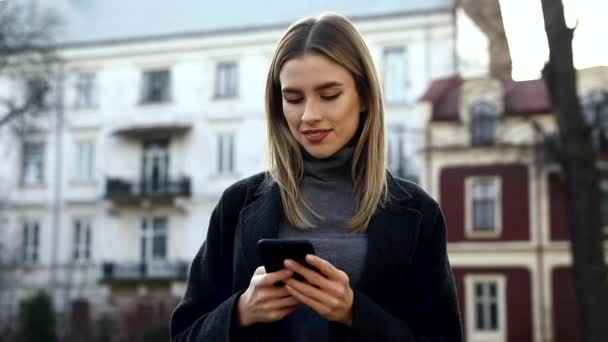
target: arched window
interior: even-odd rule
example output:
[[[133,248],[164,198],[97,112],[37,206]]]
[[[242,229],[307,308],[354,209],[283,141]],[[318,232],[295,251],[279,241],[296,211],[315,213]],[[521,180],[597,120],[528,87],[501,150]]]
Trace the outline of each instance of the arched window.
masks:
[[[471,118],[470,122],[471,144],[474,145],[489,145],[494,144],[495,138],[497,111],[496,107],[494,104],[487,102],[478,102],[471,105],[470,112]]]

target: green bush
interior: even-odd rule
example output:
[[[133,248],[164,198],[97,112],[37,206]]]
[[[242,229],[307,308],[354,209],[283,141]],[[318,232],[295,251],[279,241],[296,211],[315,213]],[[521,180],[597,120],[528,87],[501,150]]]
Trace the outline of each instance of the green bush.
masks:
[[[53,309],[51,300],[47,294],[41,292],[22,303],[20,315],[20,324],[18,334],[20,342],[38,342],[42,341],[49,342],[57,342],[57,337],[55,328],[55,313]]]

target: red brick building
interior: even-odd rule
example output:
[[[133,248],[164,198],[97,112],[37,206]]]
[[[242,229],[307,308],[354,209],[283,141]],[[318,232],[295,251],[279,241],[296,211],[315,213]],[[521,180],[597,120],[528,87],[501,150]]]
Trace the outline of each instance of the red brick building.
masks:
[[[467,341],[558,342],[579,341],[578,319],[568,240],[568,218],[564,181],[559,167],[542,148],[543,135],[555,134],[556,127],[544,82],[540,80],[517,82],[483,78],[466,80],[457,76],[433,82],[420,103],[428,116],[426,131],[426,147],[422,154],[425,167],[420,183],[441,203],[448,226],[448,246],[456,281]],[[595,68],[579,71],[579,91],[589,123],[595,126],[608,128],[608,68]],[[598,146],[605,146],[608,130],[595,129],[594,135]],[[603,221],[608,223],[608,201],[603,200]],[[608,164],[602,160],[600,167],[607,168]]]

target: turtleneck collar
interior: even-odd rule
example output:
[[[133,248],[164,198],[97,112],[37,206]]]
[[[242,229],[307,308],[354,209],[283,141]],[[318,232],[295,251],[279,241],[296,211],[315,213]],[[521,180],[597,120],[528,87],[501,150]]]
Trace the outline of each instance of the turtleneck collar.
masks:
[[[352,159],[355,149],[355,145],[348,144],[333,155],[327,158],[320,159],[314,157],[305,151],[303,151],[304,173],[304,177],[313,177],[323,181],[348,180],[352,179],[351,175]]]

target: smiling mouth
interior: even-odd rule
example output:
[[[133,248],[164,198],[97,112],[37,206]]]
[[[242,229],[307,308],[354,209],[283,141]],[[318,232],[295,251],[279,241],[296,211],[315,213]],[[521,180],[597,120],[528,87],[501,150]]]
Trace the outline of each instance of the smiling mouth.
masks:
[[[307,140],[314,143],[316,142],[320,142],[325,139],[326,136],[332,131],[328,129],[322,130],[324,129],[319,129],[317,130],[308,130],[302,131],[303,134]]]

